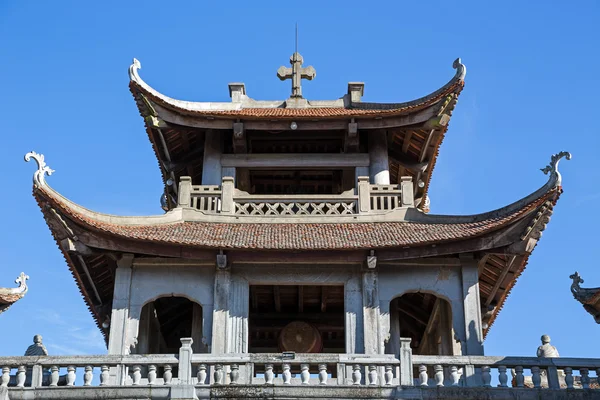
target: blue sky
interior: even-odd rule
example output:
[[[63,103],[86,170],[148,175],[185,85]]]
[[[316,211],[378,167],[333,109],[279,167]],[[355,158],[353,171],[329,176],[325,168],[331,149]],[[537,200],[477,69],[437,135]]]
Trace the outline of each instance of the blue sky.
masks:
[[[41,333],[51,354],[96,354],[105,352],[102,340],[30,192],[34,166],[23,163],[22,156],[31,149],[43,153],[56,173],[47,180],[56,189],[74,201],[93,210],[124,215],[160,214],[159,199],[162,190],[159,170],[128,86],[127,68],[134,56],[142,62],[141,76],[159,91],[181,100],[228,101],[227,82],[244,81],[249,95],[257,99],[283,99],[289,95],[289,82],[282,83],[275,77],[278,66],[286,65],[293,50],[294,24],[299,22],[301,52],[306,64],[316,67],[317,78],[303,85],[304,96],[310,99],[333,99],[345,94],[348,81],[365,81],[365,101],[404,101],[420,97],[442,86],[453,74],[452,61],[460,56],[468,69],[466,83],[438,158],[430,193],[433,213],[472,214],[501,207],[534,191],[547,180],[539,170],[548,163],[550,155],[564,149],[573,153],[572,161],[561,163],[564,191],[546,231],[485,342],[486,355],[534,355],[542,333],[551,335],[562,356],[600,357],[596,344],[600,328],[571,296],[569,275],[578,269],[588,286],[600,286],[597,260],[600,190],[598,96],[600,92],[598,40],[599,2],[582,0],[575,3],[547,1],[379,2],[175,2],[35,2],[3,0],[0,4],[0,109],[3,115],[0,151],[3,215],[0,221],[0,286],[9,286],[22,270],[30,275],[28,295],[0,317],[0,356],[22,354],[35,333]]]

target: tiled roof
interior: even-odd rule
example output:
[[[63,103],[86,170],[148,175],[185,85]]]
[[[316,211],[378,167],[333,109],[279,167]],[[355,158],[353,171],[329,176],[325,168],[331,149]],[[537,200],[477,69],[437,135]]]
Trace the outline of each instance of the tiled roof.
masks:
[[[487,233],[514,221],[536,209],[550,196],[550,192],[515,211],[507,214],[500,214],[491,218],[472,222],[450,223],[383,222],[327,223],[226,223],[204,222],[182,222],[148,225],[130,225],[109,223],[101,221],[75,210],[60,198],[56,197],[49,189],[41,188],[35,192],[40,203],[46,199],[56,208],[70,219],[87,229],[120,237],[139,241],[207,248],[231,249],[290,250],[345,250],[402,247],[461,240]]]
[[[306,118],[333,118],[342,117],[346,118],[355,117],[374,117],[379,116],[384,117],[400,115],[424,109],[438,102],[445,97],[452,93],[460,93],[465,82],[458,81],[431,95],[418,100],[405,103],[387,104],[370,103],[367,105],[357,104],[347,108],[343,107],[319,107],[297,108],[243,108],[235,110],[192,110],[167,101],[146,90],[134,81],[130,81],[130,88],[135,97],[137,93],[141,93],[154,102],[169,109],[175,110],[187,115],[212,116],[217,116],[235,118],[255,118],[260,119],[264,118],[273,119]]]

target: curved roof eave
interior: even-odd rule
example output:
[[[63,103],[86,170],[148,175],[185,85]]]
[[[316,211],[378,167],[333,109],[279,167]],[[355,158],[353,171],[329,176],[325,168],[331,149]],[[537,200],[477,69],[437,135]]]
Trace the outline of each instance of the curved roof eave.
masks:
[[[134,92],[138,91],[160,105],[175,111],[190,115],[213,116],[235,118],[272,118],[276,119],[293,118],[313,118],[317,117],[322,119],[382,116],[396,116],[420,110],[436,103],[451,93],[458,93],[463,89],[466,72],[466,68],[458,58],[453,63],[456,72],[450,81],[439,89],[418,99],[400,103],[379,103],[345,102],[340,99],[329,101],[315,101],[313,106],[308,99],[306,108],[285,108],[286,101],[257,101],[245,96],[241,102],[195,102],[174,99],[159,92],[146,83],[139,75],[138,71],[141,67],[141,63],[135,57],[129,69],[130,87]]]

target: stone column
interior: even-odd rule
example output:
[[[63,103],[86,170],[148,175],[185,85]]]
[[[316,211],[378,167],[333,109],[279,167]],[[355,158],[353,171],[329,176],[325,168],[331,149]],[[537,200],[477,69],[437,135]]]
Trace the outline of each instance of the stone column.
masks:
[[[221,185],[221,177],[222,169],[221,162],[222,148],[223,146],[222,137],[219,133],[212,130],[208,130],[205,135],[205,140],[203,161],[202,180],[202,185]]]
[[[206,351],[205,347],[202,342],[203,332],[203,310],[201,306],[197,303],[193,303],[193,313],[191,334],[193,342],[192,343],[192,349],[194,353],[205,353]]]
[[[378,287],[378,275],[377,271],[364,271],[362,277],[362,289],[363,311],[364,337],[364,350],[365,354],[379,354],[382,346],[380,342],[380,313]]]
[[[227,328],[229,316],[229,303],[231,283],[231,275],[229,269],[218,269],[215,275],[214,294],[212,329],[212,347],[211,352],[215,354],[222,354],[226,352],[226,346],[227,342],[225,333]]]
[[[461,257],[462,269],[462,287],[464,307],[465,335],[465,345],[463,349],[463,355],[483,355],[483,338],[481,316],[479,283],[478,270],[478,261],[471,256],[466,257]]]
[[[345,333],[346,353],[353,354],[359,354],[364,353],[364,336],[363,313],[361,287],[361,280],[360,275],[356,274],[346,282],[345,287],[344,299],[345,315]]]
[[[231,282],[229,300],[229,315],[227,327],[227,334],[226,353],[248,353],[248,315],[249,287],[248,282],[243,278],[235,275],[231,277]]]
[[[115,283],[112,308],[110,329],[108,350],[108,354],[115,355],[128,355],[130,352],[128,333],[131,288],[132,276],[133,255],[129,254],[125,254],[117,263],[118,267],[115,272]]]
[[[390,183],[388,153],[386,132],[383,130],[376,130],[368,133],[368,139],[370,162],[370,179],[373,184],[389,185]]]

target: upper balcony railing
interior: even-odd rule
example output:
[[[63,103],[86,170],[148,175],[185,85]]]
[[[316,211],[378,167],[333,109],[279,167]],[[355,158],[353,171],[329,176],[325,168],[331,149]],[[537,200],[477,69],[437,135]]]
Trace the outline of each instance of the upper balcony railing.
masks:
[[[414,206],[412,181],[410,177],[403,177],[400,185],[378,185],[370,184],[368,177],[359,177],[356,194],[348,191],[338,195],[261,195],[251,194],[235,189],[233,177],[223,177],[222,186],[210,185],[192,185],[190,177],[182,177],[180,181],[178,206],[192,208],[208,214],[220,214],[256,216],[314,216],[337,215],[351,215],[391,211],[398,208]]]

